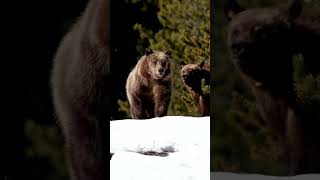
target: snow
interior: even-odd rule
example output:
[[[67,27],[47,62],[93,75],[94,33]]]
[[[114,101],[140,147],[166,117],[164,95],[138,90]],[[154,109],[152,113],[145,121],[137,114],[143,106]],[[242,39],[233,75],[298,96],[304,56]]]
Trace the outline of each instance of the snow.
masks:
[[[197,117],[175,116],[165,116],[167,117],[156,118],[145,120],[119,120],[110,122],[110,153],[114,153],[110,162],[110,179],[113,180],[199,180],[210,180],[210,117]],[[151,156],[141,154],[150,151],[158,153],[164,153],[168,156]]]

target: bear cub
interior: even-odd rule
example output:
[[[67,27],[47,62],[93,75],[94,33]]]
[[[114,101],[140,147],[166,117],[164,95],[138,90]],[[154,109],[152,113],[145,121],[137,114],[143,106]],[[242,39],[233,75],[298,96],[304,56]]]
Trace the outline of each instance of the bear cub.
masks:
[[[140,58],[133,70],[129,73],[126,84],[126,92],[130,106],[131,115],[133,119],[147,119],[155,117],[161,117],[166,115],[170,101],[171,93],[171,87],[172,79],[170,62],[170,58],[171,52],[169,51],[164,52],[158,51],[153,51],[152,49],[146,48],[145,51],[145,55]]]
[[[210,96],[209,94],[205,94],[202,89],[202,79],[206,80],[205,81],[205,85],[210,85],[210,64],[203,62],[199,64],[186,64],[183,62],[180,63],[181,69],[181,77],[184,84],[187,88],[198,108],[198,111],[201,116],[209,116],[210,114]]]

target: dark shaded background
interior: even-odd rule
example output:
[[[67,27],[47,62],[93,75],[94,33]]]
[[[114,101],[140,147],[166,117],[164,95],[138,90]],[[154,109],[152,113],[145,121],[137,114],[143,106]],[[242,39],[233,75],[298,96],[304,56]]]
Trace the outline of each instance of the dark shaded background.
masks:
[[[63,162],[63,150],[61,133],[58,128],[54,113],[50,93],[49,80],[53,57],[61,39],[72,24],[86,6],[87,0],[59,0],[33,1],[21,1],[4,2],[2,6],[2,34],[2,45],[1,61],[4,65],[2,87],[4,97],[1,102],[4,112],[2,118],[2,128],[4,143],[0,147],[2,152],[0,158],[0,180],[27,179],[66,179],[64,163],[59,164],[60,158]],[[112,49],[111,56],[111,67],[114,78],[119,79],[118,83],[112,85],[116,93],[114,97],[113,119],[118,119],[122,117],[118,112],[117,99],[125,97],[124,90],[124,80],[129,72],[129,67],[136,62],[136,41],[138,33],[133,30],[133,25],[137,22],[149,23],[148,28],[157,29],[160,24],[153,19],[157,16],[152,8],[147,11],[141,11],[142,3],[130,4],[125,1],[113,0],[111,4],[111,45]],[[37,144],[31,139],[42,139],[41,142],[55,145],[55,151],[51,150],[53,146]],[[31,148],[33,155],[27,155]],[[129,62],[125,60],[128,59],[133,59]]]

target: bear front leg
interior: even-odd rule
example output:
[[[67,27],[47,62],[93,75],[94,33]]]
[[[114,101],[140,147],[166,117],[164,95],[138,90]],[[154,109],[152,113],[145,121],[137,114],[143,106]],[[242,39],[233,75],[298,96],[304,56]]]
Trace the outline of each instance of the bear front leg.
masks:
[[[133,97],[130,106],[131,115],[132,119],[145,119],[147,118],[145,112],[145,111],[142,106],[142,103],[140,99],[136,97]]]
[[[170,87],[162,86],[156,86],[154,90],[154,97],[155,105],[154,116],[157,117],[162,117],[167,115],[168,108],[170,101],[171,94],[171,90]]]
[[[304,157],[306,153],[305,150],[307,150],[306,145],[303,141],[304,137],[303,138],[303,133],[301,120],[296,114],[292,108],[288,108],[287,114],[286,125],[286,132],[285,136],[286,140],[286,151],[288,163],[288,174],[291,175],[295,175],[299,174],[308,173],[306,163],[306,157]]]
[[[103,147],[103,137],[102,129],[103,125],[95,118],[90,118],[87,116],[82,116],[81,114],[73,112],[68,120],[64,125],[64,129],[66,140],[67,155],[69,167],[69,171],[71,175],[71,180],[101,180],[106,179],[106,163],[107,159],[105,156],[106,148]]]
[[[207,116],[211,115],[210,114],[210,96],[208,95],[201,95],[199,100],[200,114],[202,117]]]

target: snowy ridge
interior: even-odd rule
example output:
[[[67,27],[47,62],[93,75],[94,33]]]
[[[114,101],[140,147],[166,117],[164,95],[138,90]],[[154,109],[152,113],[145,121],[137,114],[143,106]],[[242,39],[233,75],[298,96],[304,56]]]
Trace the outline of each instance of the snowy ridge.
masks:
[[[174,116],[167,116],[160,118],[155,118],[148,120],[124,120],[112,121],[110,124],[110,152],[115,153],[119,151],[137,152],[142,151],[154,151],[159,152],[170,151],[177,152],[181,151],[186,152],[190,152],[201,151],[206,146],[209,150],[210,146],[209,142],[210,134],[210,117],[204,117],[198,118],[194,117]]]
[[[210,180],[210,117],[197,117],[175,116],[165,116],[167,117],[156,118],[145,120],[120,120],[110,122],[110,153],[114,153],[110,163],[111,180],[200,180]],[[151,156],[140,154],[142,152],[149,152],[147,151],[161,152],[165,152],[169,155],[164,157],[156,156]]]

